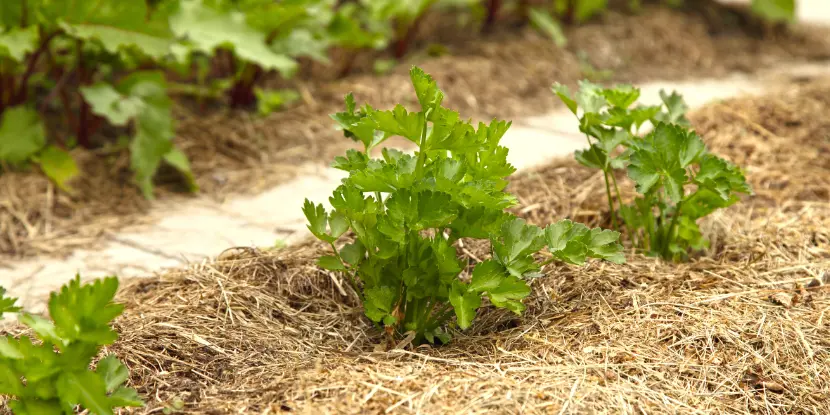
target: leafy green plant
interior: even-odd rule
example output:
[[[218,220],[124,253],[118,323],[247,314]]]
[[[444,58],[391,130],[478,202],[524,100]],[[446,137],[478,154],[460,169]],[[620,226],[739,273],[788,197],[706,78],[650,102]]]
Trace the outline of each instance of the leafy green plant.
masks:
[[[399,59],[405,56],[420,24],[427,12],[432,8],[471,7],[477,4],[479,0],[363,0],[362,4],[368,11],[368,16],[371,21],[380,22],[393,22],[387,37],[392,39],[394,58]]]
[[[48,306],[52,321],[35,315],[23,313],[17,319],[30,328],[38,338],[34,341],[28,336],[14,337],[10,335],[0,338],[0,393],[8,398],[7,406],[16,414],[74,414],[76,405],[98,415],[112,415],[114,408],[144,406],[142,401],[135,390],[123,386],[129,375],[128,369],[113,355],[106,356],[97,363],[95,370],[90,370],[91,363],[102,347],[114,343],[118,334],[109,327],[113,319],[122,313],[123,306],[112,302],[118,287],[118,279],[111,277],[82,285],[78,276],[74,280],[63,286],[60,291],[51,294]],[[5,290],[0,287],[0,314],[20,312],[20,308],[14,306],[16,299],[5,297]]]
[[[575,152],[576,160],[586,167],[602,170],[604,177],[607,200],[613,226],[619,229],[618,216],[622,219],[629,236],[635,244],[649,253],[669,260],[685,258],[691,249],[700,250],[709,244],[701,233],[697,221],[718,209],[727,207],[739,201],[738,193],[748,194],[752,192],[739,168],[707,151],[703,142],[690,127],[685,115],[687,107],[680,94],[660,92],[662,104],[654,106],[634,106],[640,95],[640,90],[627,84],[607,89],[583,80],[578,91],[573,97],[567,87],[557,84],[553,86],[553,91],[579,120],[581,130],[586,136],[590,148]],[[624,205],[614,171],[625,169],[640,195],[630,204]],[[638,132],[646,122],[655,125],[654,129],[643,138]]]
[[[130,142],[132,167],[138,184],[147,197],[152,197],[151,179],[162,160],[177,160],[173,165],[190,178],[189,167],[183,155],[172,146],[173,129],[169,103],[165,95],[164,78],[138,68],[167,56],[174,39],[165,15],[149,9],[143,1],[125,2],[114,0],[94,2],[30,2],[22,0],[3,1],[0,20],[0,160],[13,167],[33,161],[62,188],[68,189],[67,181],[79,172],[68,152],[75,144],[88,149],[101,144],[92,140],[107,120],[114,125],[132,129],[135,133]],[[62,120],[71,134],[51,136],[45,126],[43,116]],[[135,85],[135,89],[119,91],[115,85]],[[57,107],[62,117],[53,114],[55,100],[59,100]]]
[[[415,343],[450,340],[445,326],[454,315],[459,328],[469,328],[484,297],[494,306],[520,314],[525,308],[521,300],[531,292],[527,280],[540,275],[541,265],[533,256],[547,245],[550,258],[546,263],[557,260],[580,265],[589,257],[623,262],[617,232],[595,229],[565,220],[540,229],[504,211],[517,202],[505,189],[507,177],[516,170],[507,161],[508,150],[498,144],[511,123],[496,120],[475,127],[456,112],[442,106],[444,95],[430,76],[415,66],[411,71],[411,78],[421,110],[413,113],[400,105],[391,110],[377,110],[368,105],[358,108],[352,94],[346,96],[346,111],[331,116],[349,138],[363,144],[364,151],[351,150],[334,160],[333,166],[350,173],[329,199],[333,208],[332,212],[307,200],[303,209],[313,235],[330,245],[333,254],[318,258],[319,267],[344,274],[359,296],[367,317],[393,334],[410,335]],[[491,258],[478,263],[467,273],[468,263],[459,257],[456,245],[464,238],[489,240],[491,247]],[[419,146],[414,156],[390,149],[383,149],[381,159],[370,158],[370,152],[392,136],[404,137]],[[354,241],[340,244],[350,230]]]
[[[334,0],[305,0],[283,1],[259,0],[179,0],[166,3],[164,9],[170,17],[171,31],[186,41],[177,46],[176,55],[187,66],[195,56],[214,56],[225,69],[216,75],[231,78],[227,94],[232,108],[250,107],[256,103],[255,84],[269,71],[277,71],[283,78],[290,78],[296,73],[298,66],[297,57],[309,57],[322,61],[327,61],[326,51],[331,43],[326,30],[334,17]],[[336,27],[341,29],[345,26],[344,17],[340,16]]]

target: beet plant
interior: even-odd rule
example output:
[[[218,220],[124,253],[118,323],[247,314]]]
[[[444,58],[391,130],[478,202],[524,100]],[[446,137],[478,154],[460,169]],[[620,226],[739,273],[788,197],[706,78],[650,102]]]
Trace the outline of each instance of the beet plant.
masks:
[[[505,189],[508,178],[516,169],[507,162],[508,149],[500,145],[500,140],[510,126],[509,122],[494,120],[489,124],[480,123],[476,126],[442,104],[444,95],[431,77],[415,66],[411,71],[411,78],[420,107],[420,111],[410,111],[400,105],[390,110],[377,110],[367,104],[359,108],[351,94],[346,97],[346,111],[332,115],[347,137],[363,144],[363,151],[351,150],[335,159],[333,166],[349,173],[329,200],[333,210],[327,212],[324,206],[307,200],[303,209],[313,235],[330,245],[332,253],[319,258],[319,267],[342,274],[350,283],[362,303],[366,316],[389,333],[412,337],[414,344],[450,340],[447,326],[454,319],[460,329],[469,328],[485,297],[494,306],[520,314],[526,307],[521,301],[530,294],[529,279],[540,276],[542,266],[553,261],[581,264],[588,258],[599,258],[619,263],[624,261],[617,233],[563,220],[542,229],[504,211],[518,202]],[[469,258],[459,255],[458,245],[466,239],[489,240],[491,256],[471,266]],[[371,151],[393,136],[405,137],[419,147],[412,155],[388,148],[382,149],[382,158],[371,158]],[[536,254],[547,246],[546,262],[536,261]]]

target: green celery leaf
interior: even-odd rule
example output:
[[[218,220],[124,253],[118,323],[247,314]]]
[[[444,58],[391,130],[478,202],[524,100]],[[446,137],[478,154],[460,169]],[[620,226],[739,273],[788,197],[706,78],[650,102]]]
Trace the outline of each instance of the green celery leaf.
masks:
[[[518,277],[511,275],[502,280],[498,287],[488,291],[488,296],[492,304],[500,308],[506,308],[519,315],[525,308],[523,304],[519,301],[529,295],[531,291],[527,283]]]
[[[743,174],[739,168],[723,159],[711,154],[707,154],[702,157],[699,169],[693,180],[700,188],[704,188],[712,191],[719,195],[723,201],[727,201],[731,199],[734,193],[752,194],[752,191]]]
[[[578,105],[576,101],[573,99],[569,89],[567,86],[556,83],[552,87],[553,92],[554,92],[571,112],[575,115],[577,114]]]
[[[402,105],[397,105],[393,110],[387,111],[376,111],[371,114],[371,118],[375,123],[378,130],[384,132],[388,136],[399,136],[407,139],[416,144],[420,144],[424,123],[419,113],[415,112],[408,112]]]
[[[334,238],[338,238],[344,234],[349,229],[350,225],[349,221],[344,214],[336,212],[332,212],[329,218],[330,235]]]
[[[97,415],[113,415],[112,406],[106,392],[105,382],[102,377],[94,372],[62,372],[58,378],[56,383],[56,387],[61,400],[65,404],[72,405],[79,404]]]
[[[7,359],[17,360],[25,358],[25,355],[19,350],[17,341],[10,337],[0,337],[0,357]],[[0,371],[3,371],[2,366],[0,366]],[[2,384],[1,380],[0,384]]]
[[[471,324],[476,315],[476,311],[481,304],[481,298],[478,293],[469,291],[465,285],[455,280],[449,293],[449,299],[454,309],[457,319],[458,326],[462,329],[468,328]]]
[[[144,403],[138,394],[137,391],[131,388],[121,387],[110,394],[110,405],[117,407],[143,407]]]
[[[365,292],[364,305],[366,314],[372,321],[379,322],[392,313],[393,305],[398,295],[394,288],[386,286],[367,287],[364,291]]]
[[[306,199],[303,206],[303,212],[309,222],[308,229],[318,238],[327,242],[333,242],[337,239],[328,233],[328,215],[322,204],[315,205],[310,200]]]
[[[321,256],[317,261],[317,265],[322,268],[333,271],[339,271],[347,269],[342,262],[335,256],[330,256]]]
[[[0,317],[4,313],[12,313],[17,312],[21,310],[21,308],[16,306],[15,305],[18,299],[11,297],[6,297],[6,289],[0,286]]]
[[[661,89],[660,94],[661,99],[666,107],[667,111],[655,114],[654,119],[661,122],[686,126],[691,125],[685,115],[689,108],[682,96],[674,90],[670,95]]]
[[[477,292],[479,293],[496,289],[500,284],[509,274],[504,266],[493,260],[487,260],[478,264],[477,264],[473,271],[471,281],[468,290]]]
[[[683,196],[683,188],[687,180],[685,168],[698,159],[705,149],[702,141],[694,132],[688,131],[679,126],[660,123],[648,136],[638,143],[638,147],[631,156],[628,171],[629,177],[637,183],[637,191],[644,195],[659,183],[664,185],[671,200],[676,203],[680,201]]]
[[[109,355],[97,363],[96,372],[104,380],[107,392],[112,392],[121,386],[122,386],[129,376],[129,371],[118,359],[115,355]]]
[[[53,292],[50,296],[48,307],[50,316],[54,322],[56,332],[66,341],[79,341],[103,345],[110,344],[117,339],[117,333],[110,327],[110,323],[123,312],[123,305],[112,302],[119,285],[117,277],[109,277],[81,285],[80,276],[76,275],[75,279],[63,286],[59,292]]]
[[[604,148],[597,144],[592,144],[590,148],[586,150],[575,150],[575,159],[581,164],[587,167],[601,170],[605,169],[609,162],[607,151]]]
[[[627,85],[619,85],[615,88],[611,88],[602,90],[602,94],[610,105],[624,110],[629,108],[640,96],[640,90],[631,85],[625,84]]]
[[[410,72],[410,77],[414,87],[416,95],[424,113],[440,107],[444,97],[443,93],[438,87],[433,78],[421,69],[413,66]]]
[[[348,149],[346,155],[347,156],[337,156],[331,166],[331,167],[349,172],[357,171],[365,169],[370,158],[364,153],[353,149]]]
[[[581,80],[579,83],[579,89],[575,96],[578,107],[582,108],[585,113],[590,113],[597,114],[607,103],[607,101],[603,94],[603,88],[587,80]]]
[[[358,265],[365,257],[366,253],[366,249],[359,240],[352,243],[346,244],[340,251],[340,255],[342,259],[346,262],[351,265]]]

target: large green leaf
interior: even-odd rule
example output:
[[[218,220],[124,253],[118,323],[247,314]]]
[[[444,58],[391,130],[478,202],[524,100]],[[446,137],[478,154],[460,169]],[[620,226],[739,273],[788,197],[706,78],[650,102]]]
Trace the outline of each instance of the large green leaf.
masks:
[[[153,199],[153,190],[152,179],[165,156],[173,150],[174,125],[171,113],[172,103],[166,93],[166,86],[163,73],[154,72],[137,72],[127,78],[119,85],[119,89],[122,94],[139,99],[143,102],[141,111],[135,116],[135,125],[136,133],[130,144],[131,156],[131,165],[135,174],[135,180],[145,196],[149,199]]]
[[[0,121],[0,160],[12,164],[18,164],[29,160],[46,145],[46,133],[42,122],[37,112],[24,106],[19,106],[6,109],[2,114]]]
[[[118,126],[124,126],[144,109],[144,103],[140,97],[123,95],[112,86],[104,82],[100,82],[94,85],[86,87],[81,87],[80,91],[86,102],[91,106],[92,112],[107,119],[111,123]]]
[[[108,52],[116,53],[126,48],[135,48],[147,55],[158,58],[168,54],[173,41],[173,36],[166,18],[149,13],[146,1],[101,0],[97,1],[75,0],[43,0],[44,13],[58,20],[60,27],[70,35],[82,39],[89,40],[93,39],[101,43]]]
[[[211,54],[218,48],[231,48],[239,58],[259,65],[266,69],[276,69],[284,76],[291,76],[297,68],[297,63],[287,56],[275,53],[267,44],[267,33],[258,30],[248,24],[243,13],[230,10],[222,10],[210,6],[201,0],[182,0],[179,10],[170,19],[172,29],[176,35],[186,37],[193,45],[196,50]]]

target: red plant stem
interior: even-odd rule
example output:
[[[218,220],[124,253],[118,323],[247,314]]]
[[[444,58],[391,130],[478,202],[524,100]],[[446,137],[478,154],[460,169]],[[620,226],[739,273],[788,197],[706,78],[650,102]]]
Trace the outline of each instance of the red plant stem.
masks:
[[[21,80],[16,94],[14,98],[14,104],[25,102],[27,96],[28,86],[28,80],[33,74],[40,56],[47,48],[52,39],[60,33],[59,31],[55,31],[41,41],[41,44],[29,58],[27,68]]]
[[[574,24],[576,20],[576,14],[577,0],[570,0],[564,18],[565,23],[570,24]]]
[[[63,89],[58,90],[58,95],[61,101],[62,105],[64,109],[64,113],[67,123],[69,126],[70,131],[78,131],[78,124],[71,109],[71,103],[69,95],[66,89],[62,88]]]
[[[230,100],[231,108],[241,108],[253,105],[256,101],[256,96],[253,90],[254,85],[263,73],[263,69],[258,66],[250,64],[246,64],[242,71],[243,72],[228,93]]]
[[[484,23],[484,27],[485,31],[490,31],[498,18],[498,15],[501,8],[501,0],[488,0],[487,13],[486,19]]]
[[[356,60],[357,50],[350,50],[346,51],[352,53],[347,53],[345,59],[345,63],[341,69],[339,74],[339,78],[344,78],[349,75],[352,71]]]
[[[410,45],[414,38],[418,27],[423,17],[427,13],[422,13],[419,17],[415,19],[412,23],[407,29],[404,35],[398,39],[395,43],[394,55],[396,59],[402,59],[406,54]]]
[[[523,25],[525,22],[526,24],[529,19],[529,12],[528,14],[529,7],[529,3],[528,5],[529,0],[521,0],[519,1],[518,10],[518,14],[522,20]]]
[[[68,71],[66,68],[62,68],[57,72],[61,73],[57,83],[51,90],[47,96],[41,101],[39,108],[39,112],[43,113],[48,109],[48,105],[59,93],[59,91],[63,89],[68,79],[76,72],[74,69]]]

